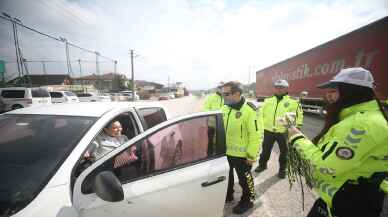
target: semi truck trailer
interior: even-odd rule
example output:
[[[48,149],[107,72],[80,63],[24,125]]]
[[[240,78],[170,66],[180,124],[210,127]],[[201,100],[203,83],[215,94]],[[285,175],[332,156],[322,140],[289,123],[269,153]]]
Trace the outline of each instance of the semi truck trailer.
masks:
[[[388,16],[379,20],[309,50],[256,72],[256,97],[259,102],[269,96],[273,95],[274,90],[272,84],[279,79],[284,79],[288,81],[290,85],[289,90],[289,95],[298,98],[302,91],[307,91],[308,95],[302,101],[302,105],[305,111],[322,113],[322,106],[324,105],[323,90],[317,88],[318,84],[328,81],[338,73],[342,68],[357,67],[363,67],[371,71],[374,77],[376,85],[375,91],[380,100],[385,101],[388,99]]]

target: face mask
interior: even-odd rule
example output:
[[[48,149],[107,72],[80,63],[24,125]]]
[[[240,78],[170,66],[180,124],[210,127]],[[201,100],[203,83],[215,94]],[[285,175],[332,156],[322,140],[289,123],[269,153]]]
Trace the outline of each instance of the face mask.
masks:
[[[224,104],[230,106],[231,106],[236,104],[237,103],[232,100],[224,99]]]

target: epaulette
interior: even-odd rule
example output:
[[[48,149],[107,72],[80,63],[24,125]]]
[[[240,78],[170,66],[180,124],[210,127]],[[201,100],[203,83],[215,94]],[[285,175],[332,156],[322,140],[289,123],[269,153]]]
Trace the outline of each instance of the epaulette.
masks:
[[[251,102],[247,102],[247,105],[250,107],[255,111],[257,111],[257,107],[254,105],[255,104]]]

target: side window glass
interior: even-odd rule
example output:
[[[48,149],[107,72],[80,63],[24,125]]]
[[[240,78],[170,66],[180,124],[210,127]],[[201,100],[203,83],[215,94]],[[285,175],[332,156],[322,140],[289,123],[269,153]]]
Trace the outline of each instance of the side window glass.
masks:
[[[51,97],[54,98],[61,98],[62,96],[62,94],[58,92],[50,92]]]
[[[90,174],[83,184],[83,193],[91,193],[91,187],[88,187],[87,180],[91,180],[98,171],[108,170],[112,170],[123,184],[145,177],[173,170],[209,159],[217,154],[225,154],[216,150],[225,150],[225,148],[218,148],[218,146],[226,146],[223,144],[219,144],[216,134],[215,125],[213,126],[210,124],[216,124],[216,116],[209,116],[207,117],[199,117],[179,122],[162,129],[129,146],[129,147],[106,162],[96,169],[94,173]]]
[[[147,125],[144,128],[145,130],[151,128],[156,125],[167,120],[166,116],[163,109],[161,108],[141,108],[143,109],[139,109],[140,116],[144,118],[145,125]]]
[[[2,97],[7,98],[24,98],[25,94],[25,91],[23,90],[3,90],[1,94]]]
[[[50,97],[49,92],[47,90],[40,88],[33,88],[32,90],[31,88],[32,97]]]

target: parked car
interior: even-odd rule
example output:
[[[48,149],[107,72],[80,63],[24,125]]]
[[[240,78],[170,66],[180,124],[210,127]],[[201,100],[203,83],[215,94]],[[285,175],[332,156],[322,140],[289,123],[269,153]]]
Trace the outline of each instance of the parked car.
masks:
[[[75,103],[80,102],[79,97],[78,99],[77,95],[72,92],[68,91],[51,91],[50,94],[52,103]]]
[[[124,94],[118,93],[109,93],[109,95],[111,99],[111,101],[130,101],[129,97],[127,96],[122,95]]]
[[[87,93],[86,93],[78,93],[77,95],[81,103],[82,102],[110,102],[111,100],[110,96],[106,94]]]
[[[160,94],[158,98],[158,100],[166,100],[170,99],[170,95],[166,93],[162,93],[164,94]]]
[[[38,105],[47,105],[51,104],[51,98],[47,89],[43,88],[37,88],[17,87],[9,87],[5,88],[0,88],[0,99],[2,106],[2,112],[4,112],[16,109],[33,106]]]
[[[15,110],[0,115],[0,154],[2,177],[0,181],[1,202],[0,216],[33,217],[75,217],[108,216],[117,217],[126,216],[147,217],[151,216],[166,217],[198,216],[205,217],[223,216],[224,204],[227,188],[229,167],[225,153],[224,131],[221,112],[199,113],[168,120],[168,115],[163,107],[154,103],[112,102],[88,103],[58,104],[42,107],[33,107]],[[122,124],[123,132],[130,140],[92,163],[87,161],[85,155],[90,146],[111,120],[119,120]],[[216,135],[210,147],[207,135],[209,118],[217,122]],[[130,151],[137,156],[135,160],[124,157]],[[120,160],[120,166],[116,166],[118,160]]]
[[[174,93],[171,92],[169,93],[168,94],[169,99],[175,99],[176,98]]]
[[[121,91],[120,93],[124,95],[124,96],[128,96],[130,101],[131,99],[132,101],[132,91]],[[140,99],[139,95],[135,92],[135,100],[139,100]]]

